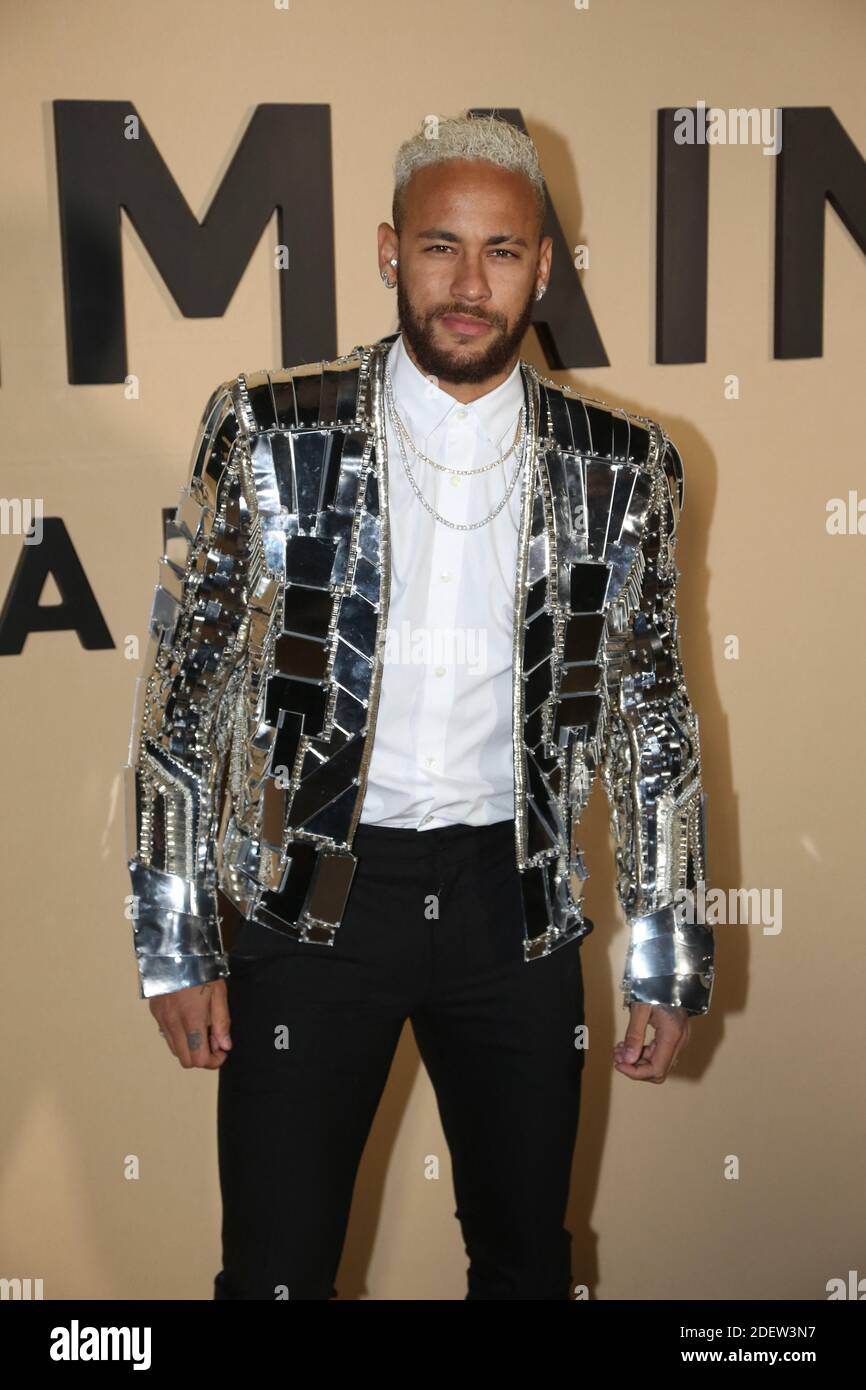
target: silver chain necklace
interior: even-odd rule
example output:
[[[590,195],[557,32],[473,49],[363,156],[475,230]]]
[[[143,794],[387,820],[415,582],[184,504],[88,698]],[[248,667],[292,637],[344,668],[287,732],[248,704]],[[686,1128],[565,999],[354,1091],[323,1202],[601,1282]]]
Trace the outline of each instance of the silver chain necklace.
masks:
[[[417,498],[431,515],[442,524],[452,529],[464,531],[478,529],[492,521],[507,503],[514,489],[524,461],[527,433],[523,430],[523,445],[510,483],[503,498],[490,513],[479,521],[471,523],[456,523],[442,516],[424,497],[412,476],[405,450],[403,439],[404,432],[414,448],[414,442],[397,414],[390,374],[386,369],[385,376],[386,403],[394,426],[403,465],[408,480]],[[494,462],[505,462],[502,455]]]
[[[502,466],[514,450],[522,445],[522,437],[525,426],[525,410],[522,406],[518,416],[518,423],[514,440],[504,454],[499,451],[499,445],[497,445],[497,456],[490,462],[474,469],[459,469],[443,465],[425,455],[416,445],[410,433],[396,410],[392,410],[392,418],[396,431],[411,448],[417,459],[438,471],[454,476],[473,477],[484,473],[498,466]],[[393,403],[393,388],[390,384],[390,372],[386,369],[387,382],[390,386],[391,398]]]

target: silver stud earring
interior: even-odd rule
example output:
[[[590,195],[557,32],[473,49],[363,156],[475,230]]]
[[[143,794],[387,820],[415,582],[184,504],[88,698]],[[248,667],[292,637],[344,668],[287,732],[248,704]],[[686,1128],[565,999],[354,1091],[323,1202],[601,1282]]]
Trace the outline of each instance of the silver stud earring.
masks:
[[[547,285],[540,285],[537,290],[535,297],[536,301],[540,300],[544,295],[546,291]]]
[[[387,277],[387,272],[383,271],[382,270],[381,275],[383,282],[387,288],[391,289],[395,288],[397,281],[390,282]],[[398,263],[396,258],[391,257],[389,263],[390,265],[396,267]]]

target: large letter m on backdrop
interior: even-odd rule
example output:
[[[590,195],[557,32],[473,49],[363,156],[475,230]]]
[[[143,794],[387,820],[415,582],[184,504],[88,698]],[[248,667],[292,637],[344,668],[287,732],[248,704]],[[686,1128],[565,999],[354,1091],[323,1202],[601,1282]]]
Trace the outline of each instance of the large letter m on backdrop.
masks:
[[[336,336],[330,107],[319,104],[262,104],[255,110],[202,223],[194,215],[131,102],[57,100],[54,104],[64,280],[69,383],[76,384],[121,383],[127,375],[120,208],[125,210],[183,316],[222,317],[274,209],[278,211],[278,244],[289,247],[289,268],[279,275],[283,362],[290,363],[334,357]]]

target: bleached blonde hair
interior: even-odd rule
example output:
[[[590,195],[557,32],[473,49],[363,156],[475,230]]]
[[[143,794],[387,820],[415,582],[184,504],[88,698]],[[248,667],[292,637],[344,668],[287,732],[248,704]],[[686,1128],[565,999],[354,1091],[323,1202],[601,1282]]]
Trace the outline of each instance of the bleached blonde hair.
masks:
[[[525,175],[532,186],[540,227],[544,219],[546,204],[545,188],[536,147],[530,137],[504,118],[494,114],[472,116],[465,112],[454,118],[425,117],[418,132],[399,146],[394,165],[394,190],[392,204],[392,225],[399,236],[401,229],[404,189],[413,173],[422,166],[454,159],[483,160]]]

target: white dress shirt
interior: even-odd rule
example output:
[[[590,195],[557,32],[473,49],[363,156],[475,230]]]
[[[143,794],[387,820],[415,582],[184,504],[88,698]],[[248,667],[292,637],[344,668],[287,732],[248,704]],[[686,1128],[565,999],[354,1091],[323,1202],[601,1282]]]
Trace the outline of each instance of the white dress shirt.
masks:
[[[452,824],[485,825],[514,817],[512,730],[512,650],[518,532],[523,481],[522,444],[500,465],[472,478],[451,476],[420,460],[404,442],[407,462],[420,492],[441,515],[463,524],[482,519],[501,501],[517,467],[519,473],[508,503],[484,527],[462,532],[439,523],[422,505],[409,484],[390,413],[385,409],[391,552],[391,591],[379,706],[361,823],[424,830]],[[397,412],[418,448],[436,462],[453,468],[476,469],[505,452],[513,442],[524,395],[519,360],[506,381],[466,406],[427,379],[409,357],[400,334],[387,356]]]

